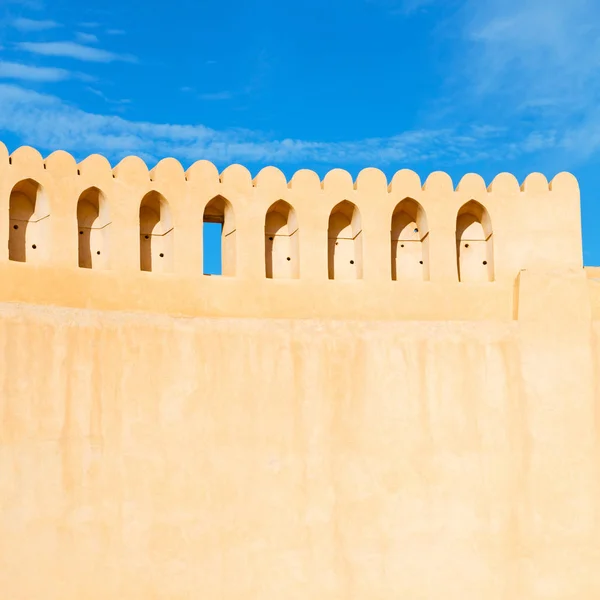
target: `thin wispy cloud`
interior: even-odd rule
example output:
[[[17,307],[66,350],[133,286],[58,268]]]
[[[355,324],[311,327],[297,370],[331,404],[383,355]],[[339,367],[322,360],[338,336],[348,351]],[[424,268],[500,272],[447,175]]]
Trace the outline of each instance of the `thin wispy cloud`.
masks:
[[[90,113],[66,104],[54,96],[31,91],[15,85],[0,84],[0,101],[4,109],[0,113],[0,130],[19,134],[23,142],[47,151],[62,148],[81,155],[94,151],[103,153],[113,160],[117,160],[129,154],[137,154],[149,160],[157,160],[165,156],[174,156],[187,163],[204,158],[220,163],[241,162],[266,162],[281,164],[311,162],[365,166],[411,163],[435,160],[470,161],[504,153],[523,152],[522,148],[515,148],[503,141],[501,129],[472,128],[460,131],[449,129],[410,131],[388,137],[332,142],[295,139],[273,139],[258,132],[246,130],[217,130],[201,125],[164,124],[129,120],[116,116]]]
[[[100,90],[90,87],[85,88],[91,93],[105,101],[107,104],[120,105],[126,105],[131,103],[131,99],[119,99],[115,100],[110,98]]]
[[[136,62],[136,58],[128,54],[119,54],[102,49],[83,45],[75,42],[63,41],[65,42],[22,42],[17,45],[19,49],[32,53],[40,55],[71,58],[76,60],[103,63],[108,63],[117,61],[132,62]]]
[[[482,107],[493,107],[497,117],[507,121],[535,123],[540,130],[564,130],[564,145],[581,155],[587,155],[600,150],[600,22],[596,0],[576,0],[566,3],[562,0],[489,0],[485,2],[467,0],[462,14],[464,35],[468,51],[460,57],[460,62],[467,65],[471,94],[461,101],[462,108],[479,115]]]
[[[32,66],[19,63],[4,61],[0,61],[0,79],[11,79],[27,81],[44,82],[55,82],[69,79],[73,76],[70,71],[60,68]]]
[[[23,32],[34,32],[45,31],[61,27],[61,24],[52,20],[37,20],[26,18],[16,18],[10,24],[16,29]]]
[[[98,38],[96,35],[89,33],[82,32],[78,32],[76,35],[77,40],[82,43],[85,44],[93,44],[98,42]]]
[[[466,5],[465,15],[469,15],[466,19],[465,33],[472,46],[470,67],[475,69],[477,90],[487,93],[499,91],[520,95],[524,101],[572,105],[598,91],[600,56],[600,19],[590,17],[595,14],[596,0],[573,0],[567,3],[562,0],[489,0],[483,3],[469,0]]]

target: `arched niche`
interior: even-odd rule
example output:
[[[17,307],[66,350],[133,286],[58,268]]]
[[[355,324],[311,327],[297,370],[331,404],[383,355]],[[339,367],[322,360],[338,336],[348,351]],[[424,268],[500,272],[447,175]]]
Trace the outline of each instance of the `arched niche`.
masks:
[[[42,186],[32,179],[27,179],[16,184],[11,191],[9,206],[9,260],[23,262],[39,263],[49,259],[49,240],[50,236],[49,225],[50,208],[46,194]]]
[[[329,217],[328,234],[328,267],[329,279],[343,280],[362,279],[363,274],[362,255],[362,228],[360,212],[354,204],[345,200],[334,207]]]
[[[297,279],[299,275],[299,231],[296,213],[292,206],[283,200],[279,200],[268,209],[265,219],[265,259],[266,277],[276,279]]]
[[[210,201],[206,206],[204,211],[203,220],[204,260],[204,274],[210,275],[219,274],[226,276],[234,276],[236,271],[236,229],[234,212],[231,204],[228,200],[221,196],[217,196]],[[220,248],[211,248],[206,242],[208,238],[208,231],[207,226],[215,225],[219,227]],[[208,265],[207,256],[209,252],[218,254],[220,249],[220,265],[217,266],[216,273],[209,272]]]
[[[461,207],[457,215],[456,231],[457,265],[459,282],[479,282],[494,281],[493,238],[492,226],[488,211],[478,201],[472,200]]]
[[[429,280],[429,233],[426,215],[424,210],[418,202],[407,197],[397,205],[392,215],[391,228],[391,260],[392,280]]]
[[[148,193],[143,199],[140,205],[140,267],[142,271],[169,272],[173,271],[173,242],[174,232],[169,204],[163,196],[154,190]]]
[[[82,193],[77,203],[77,219],[79,243],[79,267],[84,268],[104,269],[108,267],[109,251],[109,238],[110,222],[108,206],[104,195],[97,187],[92,187]]]

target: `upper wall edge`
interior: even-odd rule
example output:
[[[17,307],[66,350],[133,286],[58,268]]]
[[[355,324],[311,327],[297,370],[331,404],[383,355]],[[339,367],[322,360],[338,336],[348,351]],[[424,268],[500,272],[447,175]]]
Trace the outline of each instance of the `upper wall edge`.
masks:
[[[78,163],[70,153],[62,150],[54,151],[45,158],[33,147],[23,145],[10,154],[4,144],[0,141],[0,162],[28,170],[34,175],[39,170],[50,170],[54,175],[65,177],[84,175],[107,178],[178,183],[200,180],[208,184],[229,183],[240,189],[255,187],[274,191],[285,188],[308,192],[322,189],[349,193],[356,190],[378,193],[392,193],[396,190],[445,194],[453,191],[480,196],[488,192],[499,192],[504,195],[523,192],[538,193],[553,191],[579,193],[579,185],[575,176],[568,172],[561,172],[549,181],[542,173],[530,173],[520,185],[515,176],[509,173],[499,173],[488,185],[479,174],[471,173],[464,175],[455,187],[449,174],[441,171],[432,172],[423,183],[418,174],[410,169],[402,169],[396,172],[389,181],[381,169],[370,167],[362,169],[354,180],[349,172],[343,169],[332,169],[321,180],[316,172],[308,169],[297,170],[288,181],[280,169],[273,166],[263,167],[253,179],[247,168],[238,164],[229,165],[220,173],[212,162],[205,160],[197,160],[186,171],[176,158],[163,158],[150,170],[144,160],[136,156],[127,156],[113,167],[105,157],[94,153]]]

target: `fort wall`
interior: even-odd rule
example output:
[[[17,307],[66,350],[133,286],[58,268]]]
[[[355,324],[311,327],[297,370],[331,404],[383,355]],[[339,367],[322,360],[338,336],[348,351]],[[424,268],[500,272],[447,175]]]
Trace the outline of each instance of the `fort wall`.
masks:
[[[414,171],[398,171],[389,183],[381,170],[365,168],[354,182],[348,173],[336,168],[321,181],[313,171],[300,170],[288,182],[279,170],[267,166],[253,180],[246,168],[234,164],[221,173],[208,161],[199,161],[185,171],[175,159],[165,159],[150,171],[138,157],[127,157],[114,168],[97,154],[78,163],[68,154],[59,150],[44,160],[36,150],[23,146],[10,155],[2,146],[0,158],[0,249],[0,275],[5,282],[0,299],[103,309],[140,310],[202,316],[299,317],[403,319],[511,319],[517,313],[515,283],[521,271],[541,273],[578,273],[583,277],[579,195],[576,178],[563,172],[549,183],[541,174],[532,174],[520,185],[511,174],[499,174],[488,187],[478,175],[466,175],[455,188],[447,173],[432,173],[423,185]],[[203,276],[203,225],[204,221],[223,223],[223,277]],[[18,226],[16,219],[28,221],[26,234]],[[26,204],[31,215],[19,218],[20,212]]]
[[[254,178],[237,164],[219,174],[212,164],[199,161],[186,172],[170,158],[149,171],[139,159],[127,158],[114,168],[97,155],[78,163],[61,151],[44,159],[26,147],[10,155],[0,149],[0,378],[0,597],[12,600],[314,600],[516,600],[596,600],[600,595],[600,324],[600,269],[582,267],[578,184],[571,175],[559,174],[550,184],[540,175],[530,175],[521,186],[511,175],[499,175],[488,187],[479,176],[467,175],[455,189],[447,174],[435,173],[422,185],[415,173],[400,170],[389,183],[375,168],[362,171],[354,183],[346,172],[334,170],[321,181],[312,171],[298,171],[288,183],[278,170],[268,167]],[[203,276],[202,222],[222,222],[224,276]]]

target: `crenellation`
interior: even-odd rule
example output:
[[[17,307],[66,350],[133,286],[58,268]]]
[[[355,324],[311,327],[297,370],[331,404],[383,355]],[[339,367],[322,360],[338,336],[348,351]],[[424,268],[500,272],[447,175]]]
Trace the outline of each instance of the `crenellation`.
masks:
[[[520,187],[520,191],[526,192],[530,194],[544,194],[548,192],[550,188],[549,183],[547,179],[543,174],[539,173],[530,173],[525,179]]]
[[[142,158],[135,156],[127,156],[120,161],[113,169],[114,177],[120,180],[123,184],[133,186],[142,183],[150,182],[150,176],[148,168],[145,162]]]
[[[414,171],[407,169],[402,169],[395,173],[388,187],[388,192],[397,196],[414,197],[420,197],[422,190],[422,184],[419,175]]]
[[[366,168],[360,171],[357,177],[354,185],[354,189],[365,194],[378,194],[383,195],[387,194],[388,184],[386,176],[380,169],[370,167],[372,168]]]
[[[237,194],[241,194],[247,196],[251,196],[253,188],[252,177],[247,167],[237,164],[233,164],[223,170],[220,175],[220,180],[223,185],[233,191]]]
[[[205,160],[200,160],[195,162],[189,167],[185,173],[187,182],[210,189],[216,189],[220,181],[219,173],[217,167],[212,162]]]
[[[104,156],[97,154],[92,154],[87,157],[77,164],[78,171],[78,175],[82,177],[94,178],[103,182],[107,182],[113,178],[113,170],[111,164]]]
[[[185,172],[180,162],[173,158],[165,158],[160,160],[154,168],[149,171],[150,181],[154,182],[165,183],[171,185],[176,185],[183,186],[185,179]]]
[[[519,194],[521,190],[518,181],[515,176],[509,173],[501,173],[496,175],[488,187],[488,192],[507,196],[517,194]]]
[[[487,187],[484,179],[479,174],[469,173],[463,176],[457,186],[455,191],[460,194],[463,198],[468,197],[472,198],[475,197],[484,198],[487,194]]]
[[[277,168],[272,166],[267,166],[260,171],[253,180],[253,186],[259,190],[266,193],[277,194],[284,194],[289,189],[287,181],[283,172]]]
[[[322,187],[324,192],[338,198],[352,197],[355,190],[352,177],[348,171],[337,168],[328,172],[325,176],[322,182]]]
[[[579,192],[579,185],[575,176],[567,172],[561,172],[552,179],[549,184],[549,190],[561,194],[568,194],[571,196],[576,195],[578,198]]]
[[[513,284],[520,270],[570,270],[582,268],[579,191],[575,177],[561,172],[549,183],[539,172],[529,175],[520,187],[514,175],[501,172],[488,187],[478,174],[466,174],[455,188],[448,173],[432,172],[423,184],[416,173],[407,169],[396,172],[389,182],[384,173],[376,168],[363,169],[354,180],[344,169],[331,169],[322,180],[311,170],[298,170],[289,181],[277,167],[265,167],[253,178],[245,166],[232,164],[220,173],[212,162],[200,160],[184,171],[180,162],[170,157],[159,161],[150,171],[141,157],[126,157],[114,167],[101,155],[91,155],[78,163],[65,151],[52,152],[45,161],[34,148],[21,147],[10,155],[0,146],[0,207],[6,219],[0,226],[0,243],[8,249],[11,197],[17,202],[24,189],[37,218],[40,207],[47,207],[38,241],[27,240],[26,261],[52,268],[99,270],[115,274],[147,271],[146,277],[163,275],[191,278],[204,286],[203,222],[222,224],[222,276],[252,285],[277,279],[288,280],[288,285],[365,280],[364,295],[376,284],[390,284],[390,294],[408,285],[449,286],[492,284],[499,281]],[[12,262],[6,250],[0,260]],[[31,236],[37,227],[32,220]]]
[[[430,174],[427,178],[423,186],[423,191],[426,192],[432,196],[444,197],[451,196],[454,191],[454,186],[451,177],[445,172],[438,171]]]
[[[305,194],[316,195],[322,191],[322,183],[318,175],[314,171],[306,169],[302,169],[295,172],[288,185],[288,188],[300,194]]]
[[[62,178],[72,180],[77,175],[78,167],[77,163],[72,155],[62,150],[58,150],[51,153],[43,162],[45,169],[49,171],[54,178]]]

